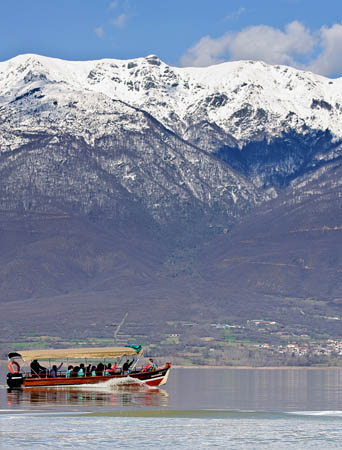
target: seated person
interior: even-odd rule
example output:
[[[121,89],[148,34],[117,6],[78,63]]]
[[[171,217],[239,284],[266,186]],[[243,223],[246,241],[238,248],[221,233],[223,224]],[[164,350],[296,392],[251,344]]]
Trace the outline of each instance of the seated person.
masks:
[[[92,376],[96,376],[96,367],[94,364],[91,368],[91,373],[90,371],[91,375]]]
[[[85,367],[83,363],[81,364],[80,365],[77,375],[77,376],[81,377],[79,376],[85,376]]]
[[[112,367],[111,363],[109,363],[106,368],[105,371],[105,375],[113,375],[115,371],[117,364],[115,363],[113,367]]]
[[[55,365],[53,365],[52,369],[50,371],[50,376],[53,377],[57,377],[58,373],[58,372],[61,368],[63,365],[63,361],[58,367]]]
[[[101,361],[97,366],[96,371],[96,375],[100,376],[103,375],[104,371],[105,368],[103,363]]]
[[[107,369],[110,375],[113,375],[114,374],[117,367],[117,362],[115,362],[113,366],[110,364],[108,364],[108,368]]]
[[[143,371],[145,372],[148,371],[155,371],[156,369],[156,364],[154,363],[152,358],[150,358],[148,363],[144,369]]]
[[[71,364],[70,366],[69,364],[68,369],[66,372],[66,377],[68,377],[73,376],[71,375],[73,370],[73,366]]]
[[[111,370],[111,365],[110,363],[106,365],[105,366],[104,371],[104,375],[109,375],[109,370]]]
[[[76,367],[73,367],[71,374],[72,377],[74,377],[78,376],[78,374],[80,367],[78,366],[74,366]]]
[[[47,370],[45,367],[41,366],[37,360],[33,360],[30,365],[31,371],[31,375],[46,375],[47,371]]]
[[[129,370],[134,361],[134,357],[132,360],[133,361],[125,360],[127,361],[123,364],[122,369],[123,374],[129,374],[130,372],[130,370]]]

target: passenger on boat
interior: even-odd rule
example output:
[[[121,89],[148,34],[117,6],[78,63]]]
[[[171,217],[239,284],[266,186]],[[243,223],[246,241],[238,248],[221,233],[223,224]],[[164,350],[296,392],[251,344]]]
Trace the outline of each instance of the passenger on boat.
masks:
[[[66,372],[66,377],[70,377],[73,370],[73,366],[71,364],[70,366],[69,364],[68,369]]]
[[[113,367],[110,362],[107,366],[106,371],[108,375],[113,375],[115,372],[117,365],[117,363],[115,363]]]
[[[86,369],[86,376],[90,376],[91,374],[91,369],[92,371],[91,367],[91,364],[89,364]]]
[[[41,366],[37,360],[33,360],[30,365],[31,371],[31,375],[44,375],[47,373],[47,369],[45,367]]]
[[[93,365],[91,368],[91,376],[96,376],[96,366]]]
[[[102,376],[105,368],[103,363],[101,361],[97,366],[96,371],[96,375],[101,376]]]
[[[157,367],[155,363],[154,363],[152,358],[150,358],[148,364],[146,366],[143,371],[145,372],[149,371],[153,371],[156,370]]]
[[[85,367],[83,363],[79,365],[81,366],[80,367],[78,371],[77,376],[85,376]]]
[[[109,375],[111,370],[111,363],[107,363],[109,364],[105,365],[104,375]]]
[[[53,365],[51,370],[50,371],[50,376],[52,377],[56,377],[58,375],[58,371],[60,370],[63,365],[63,361],[58,367],[55,365]]]
[[[127,361],[123,364],[122,369],[123,374],[129,374],[130,372],[130,368],[134,361],[134,359],[133,357],[132,361],[126,360]]]
[[[80,368],[79,366],[74,366],[76,367],[73,367],[71,374],[72,377],[78,376],[78,372]]]

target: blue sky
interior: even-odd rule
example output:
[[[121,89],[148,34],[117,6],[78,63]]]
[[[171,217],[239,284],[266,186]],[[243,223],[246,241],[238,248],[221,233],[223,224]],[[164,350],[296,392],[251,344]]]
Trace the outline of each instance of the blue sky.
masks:
[[[192,65],[203,66],[236,59],[261,59],[270,63],[286,64],[315,71],[330,76],[342,76],[342,0],[194,0],[30,0],[2,0],[0,22],[0,61],[5,60],[22,53],[36,53],[65,59],[78,60],[109,58],[126,59],[156,54],[165,62],[172,65]]]

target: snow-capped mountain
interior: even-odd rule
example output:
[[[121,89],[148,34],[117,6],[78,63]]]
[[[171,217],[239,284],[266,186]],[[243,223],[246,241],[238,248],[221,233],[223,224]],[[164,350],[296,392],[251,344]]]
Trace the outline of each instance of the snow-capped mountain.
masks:
[[[205,68],[182,68],[170,67],[153,55],[133,60],[105,60],[86,62],[76,62],[66,61],[34,55],[22,55],[0,64],[0,77],[1,103],[5,104],[26,95],[39,92],[38,89],[44,89],[45,98],[41,103],[47,107],[50,101],[57,101],[59,105],[70,101],[73,93],[77,97],[82,93],[91,93],[102,94],[109,99],[119,100],[148,112],[164,125],[184,138],[191,136],[191,128],[194,124],[206,121],[217,126],[225,133],[230,134],[240,147],[264,133],[267,137],[280,136],[289,128],[303,133],[309,128],[313,130],[330,130],[332,134],[338,137],[342,137],[342,79],[330,79],[284,66],[272,66],[253,61],[231,62]],[[87,130],[92,134],[98,128],[94,126]]]
[[[333,80],[284,66],[270,66],[260,62],[231,62],[205,68],[177,68],[168,66],[155,56],[124,61],[111,59],[82,62],[65,61],[36,55],[22,55],[0,64],[0,131],[2,208],[43,209],[52,204],[67,204],[73,210],[99,214],[100,211],[124,217],[146,213],[158,222],[165,223],[207,215],[227,218],[231,220],[254,205],[277,195],[277,190],[305,172],[341,156],[342,120],[342,79]]]

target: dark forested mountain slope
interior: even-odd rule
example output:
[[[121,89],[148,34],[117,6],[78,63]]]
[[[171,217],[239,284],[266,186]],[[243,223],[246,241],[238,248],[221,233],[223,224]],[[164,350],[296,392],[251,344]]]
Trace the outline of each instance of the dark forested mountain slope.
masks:
[[[203,278],[212,283],[223,283],[229,291],[248,291],[245,295],[246,303],[252,302],[256,305],[267,297],[279,298],[306,299],[313,298],[338,307],[342,297],[342,185],[341,181],[342,165],[338,162],[317,170],[311,177],[307,176],[297,179],[277,198],[255,209],[245,220],[235,225],[231,233],[219,236],[200,253],[195,265]]]

